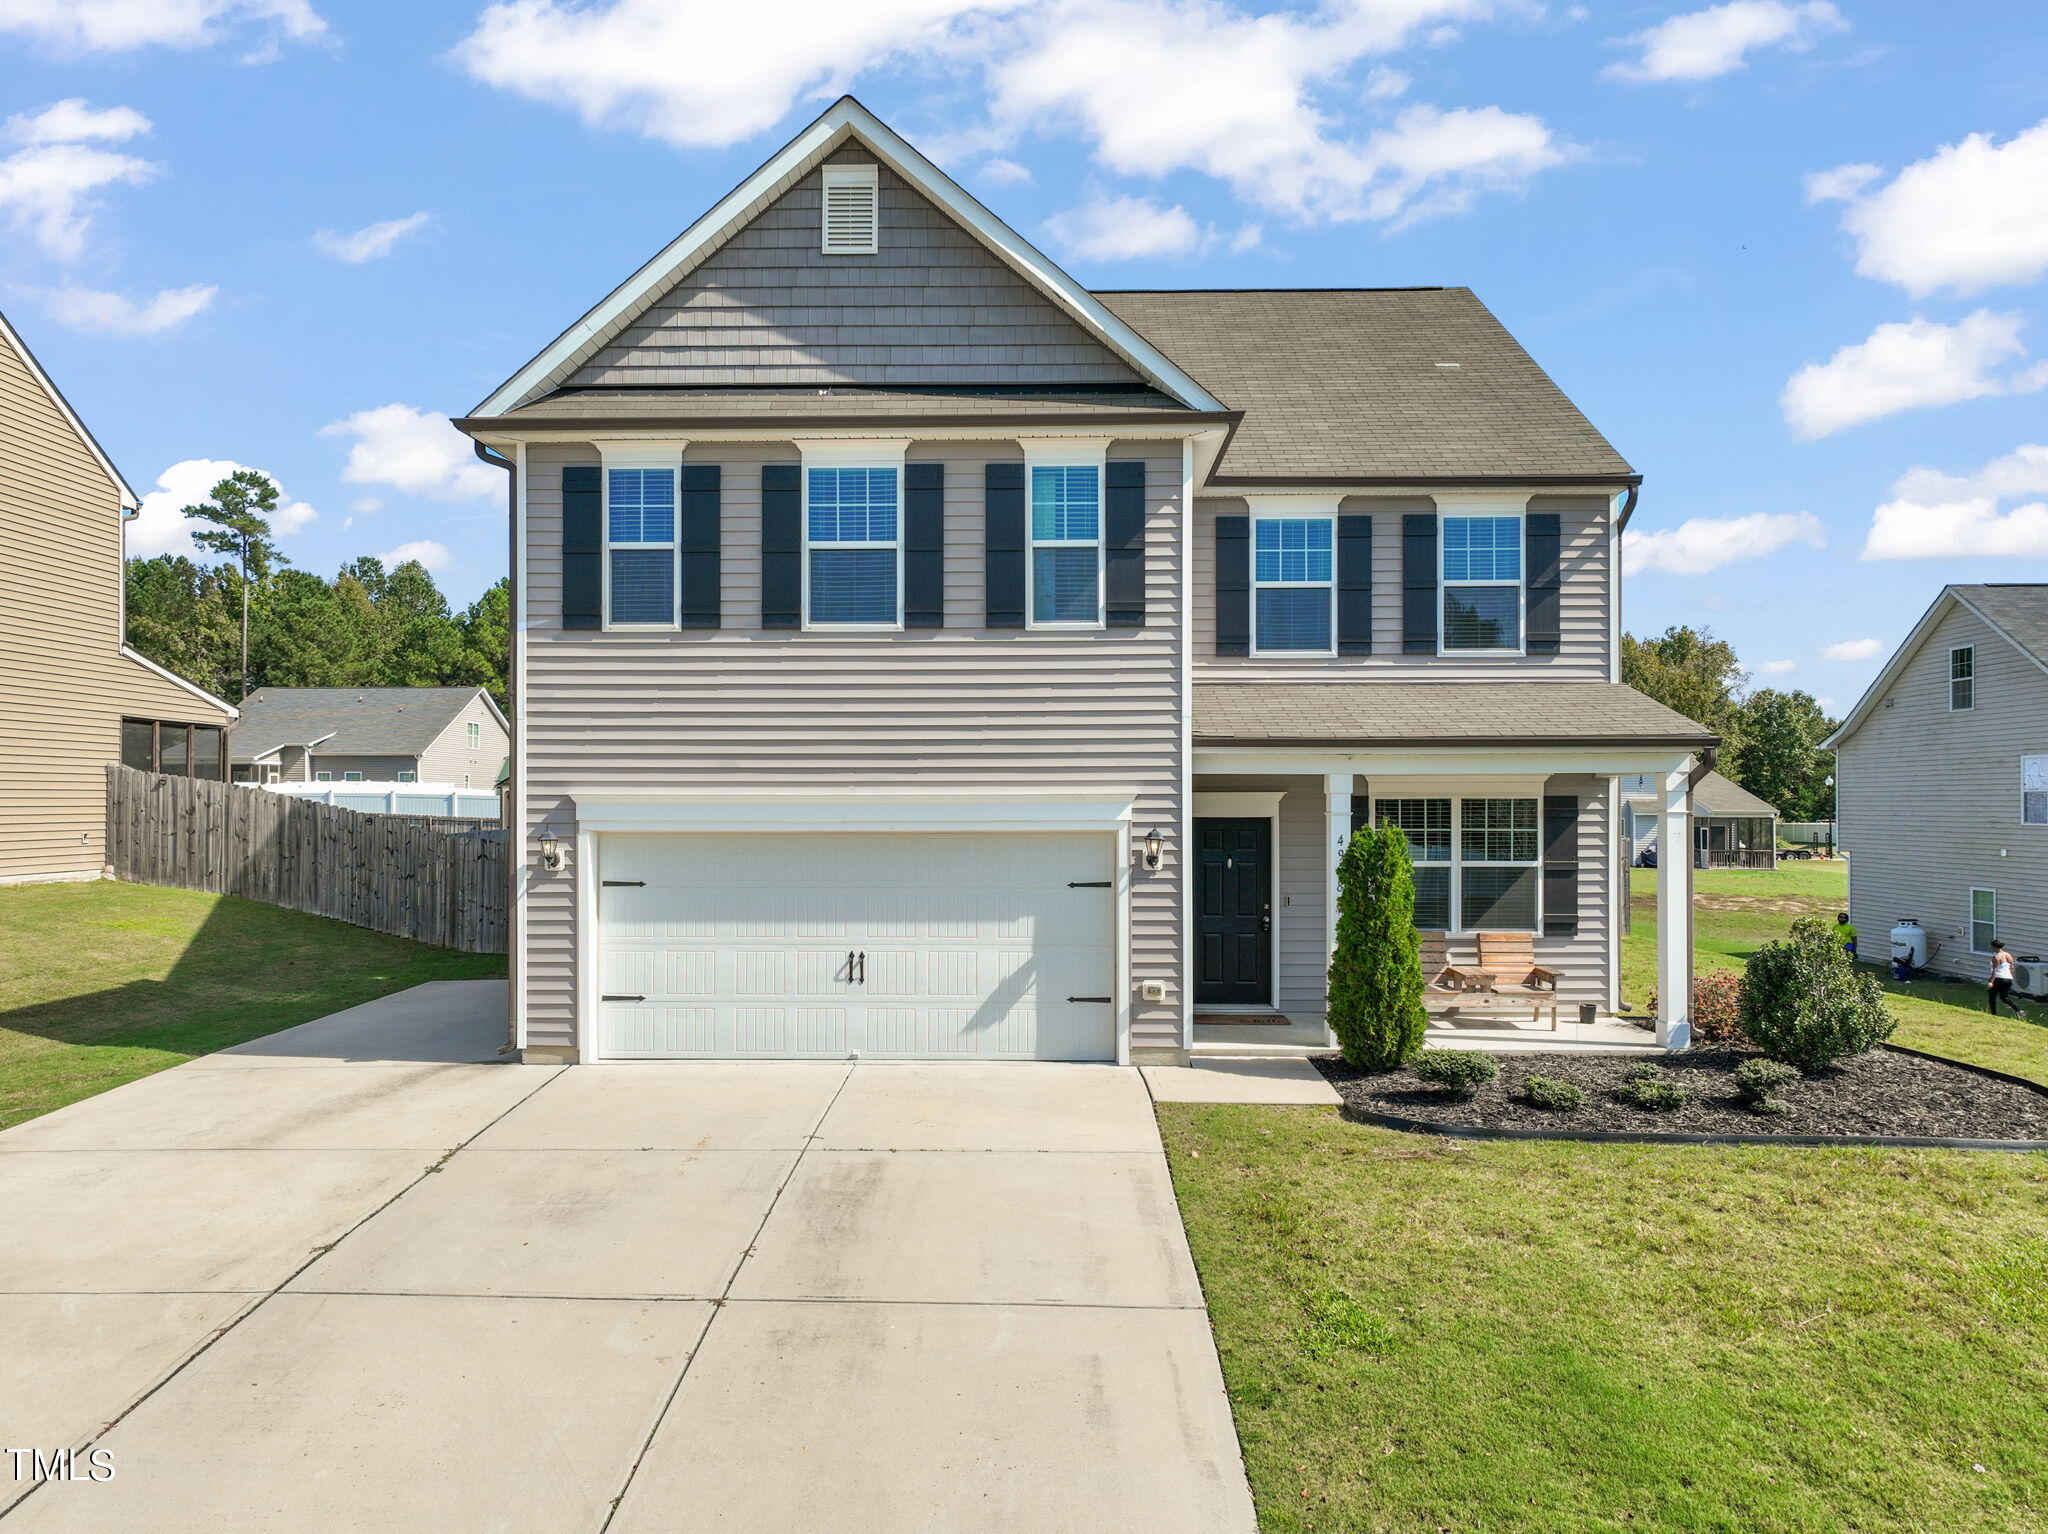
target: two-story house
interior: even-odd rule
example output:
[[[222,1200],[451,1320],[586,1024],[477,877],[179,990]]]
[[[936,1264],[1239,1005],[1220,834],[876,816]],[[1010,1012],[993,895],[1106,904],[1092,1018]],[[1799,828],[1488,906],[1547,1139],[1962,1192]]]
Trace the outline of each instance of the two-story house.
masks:
[[[1320,1044],[1337,853],[1366,816],[1402,826],[1417,859],[1418,924],[1447,932],[1456,958],[1479,930],[1530,933],[1571,1001],[1605,1012],[1617,1001],[1618,776],[1653,773],[1682,846],[1687,779],[1713,736],[1618,682],[1616,544],[1639,478],[1466,289],[1089,292],[852,99],[842,99],[458,423],[512,473],[514,635],[515,1029],[528,1060],[618,1060],[713,1056],[1182,1061],[1212,1016],[1271,1015]],[[1664,867],[1663,995],[1689,997],[1686,860]],[[1659,1024],[1674,1048],[1688,1036],[1682,1000]]]
[[[1887,933],[1902,921],[1918,922],[1926,931],[1929,970],[1984,980],[1993,937],[2022,957],[2048,956],[2048,584],[1947,585],[1825,745],[1837,753],[1836,809],[1840,842],[1849,854],[1850,914],[1861,933],[1861,957],[1883,959]],[[2021,977],[2022,991],[2048,993],[2048,966],[2030,963]]]
[[[125,645],[123,530],[140,503],[106,454],[5,318],[0,316],[0,826],[0,884],[100,878],[105,864],[106,764],[115,760],[145,770],[220,779],[227,776],[226,732],[236,709],[145,658]]]

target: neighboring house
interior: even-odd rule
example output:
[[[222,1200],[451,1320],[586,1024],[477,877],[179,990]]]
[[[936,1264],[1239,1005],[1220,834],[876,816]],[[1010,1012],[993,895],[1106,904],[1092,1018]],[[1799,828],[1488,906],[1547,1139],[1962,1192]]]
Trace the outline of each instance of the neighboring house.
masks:
[[[1708,771],[1693,786],[1692,813],[1694,865],[1701,868],[1776,868],[1777,809],[1717,771]],[[1623,834],[1627,839],[1631,862],[1657,847],[1659,814],[1657,785],[1646,775],[1629,775],[1622,780]]]
[[[131,651],[124,641],[123,528],[138,500],[7,321],[0,315],[0,824],[0,884],[100,878],[105,865],[105,763],[119,760],[141,768],[219,779],[226,775],[225,730],[236,709]]]
[[[1866,959],[1888,953],[1888,932],[1904,919],[1926,928],[1932,970],[1984,979],[1994,936],[2022,957],[2048,955],[2048,585],[1988,584],[1946,586],[1825,746],[1837,753],[1836,813],[1839,841],[1849,855],[1850,909]],[[2022,989],[2048,991],[2048,973],[2036,967]]]
[[[458,424],[513,472],[514,622],[515,1027],[528,1060],[705,1056],[1182,1061],[1212,1015],[1278,1011],[1320,1040],[1335,861],[1354,824],[1375,816],[1404,827],[1419,861],[1419,917],[1468,960],[1477,929],[1528,931],[1577,1004],[1616,1005],[1618,776],[1657,773],[1682,836],[1685,776],[1713,735],[1618,682],[1616,546],[1638,477],[1466,289],[1089,293],[850,98],[840,101]],[[1663,995],[1688,998],[1687,866],[1664,869]],[[1688,1019],[1674,1006],[1662,1037],[1682,1044]]]
[[[255,783],[335,782],[414,783],[489,791],[510,743],[507,722],[487,692],[479,687],[421,687],[335,688],[265,687],[250,693],[231,737],[234,780]]]

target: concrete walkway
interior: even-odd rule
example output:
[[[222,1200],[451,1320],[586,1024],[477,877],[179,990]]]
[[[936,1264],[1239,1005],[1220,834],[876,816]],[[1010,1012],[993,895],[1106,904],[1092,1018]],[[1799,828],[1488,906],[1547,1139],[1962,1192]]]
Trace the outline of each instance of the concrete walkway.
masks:
[[[114,1479],[18,1482],[0,1457],[3,1529],[181,1534],[230,1529],[396,1534],[735,1531],[745,1534],[1025,1534],[1250,1531],[1254,1519],[1204,1311],[1140,1073],[1111,1067],[754,1063],[548,1068],[499,1064],[501,983],[429,985],[145,1079],[0,1134],[0,1447],[103,1449]]]

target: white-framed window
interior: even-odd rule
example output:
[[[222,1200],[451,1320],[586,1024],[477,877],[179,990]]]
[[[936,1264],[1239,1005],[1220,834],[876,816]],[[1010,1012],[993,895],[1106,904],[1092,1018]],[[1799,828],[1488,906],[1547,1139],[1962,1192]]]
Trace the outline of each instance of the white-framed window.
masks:
[[[1416,925],[1419,930],[1540,932],[1541,857],[1540,800],[1533,796],[1492,796],[1393,798],[1375,800],[1376,822],[1398,826],[1407,839],[1415,869]]]
[[[481,740],[481,726],[479,722],[469,722],[466,726],[466,736],[467,746],[473,750],[479,748]]]
[[[1029,467],[1029,549],[1027,568],[1029,627],[1101,627],[1103,619],[1103,471],[1101,465],[1032,463]]]
[[[804,589],[806,628],[900,628],[902,624],[902,475],[900,465],[807,464],[804,473],[805,516]]]
[[[1440,653],[1523,653],[1524,603],[1523,578],[1523,525],[1521,515],[1443,516],[1440,520]]]
[[[409,783],[417,781],[417,774],[413,771],[399,771],[396,775],[396,782]]]
[[[672,628],[677,626],[677,470],[673,467],[606,467],[604,474],[606,550],[604,572],[606,626],[612,628]]]
[[[2025,755],[2020,758],[2022,805],[2022,824],[2048,826],[2048,755]]]
[[[1252,523],[1252,648],[1254,654],[1334,655],[1335,647],[1334,518],[1325,514],[1294,516],[1254,516]]]
[[[1966,711],[1974,708],[1974,695],[1975,679],[1973,646],[1960,646],[1949,649],[1949,711]]]
[[[1997,936],[1996,894],[1992,889],[1974,888],[1969,891],[1970,911],[1970,930],[1971,952],[1978,954],[1988,954],[1991,950],[1991,943]]]
[[[332,781],[333,775],[331,771],[317,771],[314,775],[315,781],[322,782],[327,782]]]
[[[359,771],[345,771],[343,774],[343,781],[348,782],[357,782],[364,781],[364,774]]]

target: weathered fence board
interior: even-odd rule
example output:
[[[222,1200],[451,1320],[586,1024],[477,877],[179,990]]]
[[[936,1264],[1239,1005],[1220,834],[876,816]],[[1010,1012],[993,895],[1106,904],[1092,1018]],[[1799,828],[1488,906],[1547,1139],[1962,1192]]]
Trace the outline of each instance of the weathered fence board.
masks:
[[[107,837],[109,862],[120,879],[240,896],[324,916],[430,944],[477,952],[504,952],[508,949],[506,844],[503,831],[457,829],[434,819],[369,814],[232,784],[145,772],[111,763],[107,769]]]

